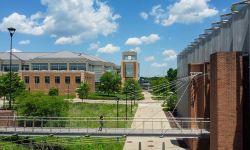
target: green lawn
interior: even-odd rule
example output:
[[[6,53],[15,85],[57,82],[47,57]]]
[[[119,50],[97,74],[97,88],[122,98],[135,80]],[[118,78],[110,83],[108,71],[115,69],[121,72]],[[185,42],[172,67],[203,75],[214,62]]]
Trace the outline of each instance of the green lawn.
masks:
[[[26,144],[30,146],[31,147],[23,146],[22,144],[24,140],[25,139],[26,139],[26,143],[31,143],[31,141],[33,142],[33,146],[42,148],[53,148],[59,150],[122,150],[125,140],[125,138],[102,138],[76,137],[78,138],[70,137],[71,138],[65,137],[26,137],[28,138],[23,137],[19,137],[19,138],[11,142],[5,141],[1,141],[0,139],[0,150],[25,150],[32,149],[32,145]],[[17,144],[15,143],[19,143],[19,145]]]
[[[126,95],[124,94],[110,94],[110,95],[99,93],[90,93],[87,98],[87,99],[100,100],[113,100],[118,96],[121,100],[125,100],[126,99]],[[138,95],[136,99],[139,100],[143,100],[144,98],[142,94],[141,94],[139,95]],[[130,99],[129,94],[127,98]],[[134,99],[133,95],[131,98]]]
[[[68,117],[90,117],[88,123],[86,120],[79,123],[80,122],[72,122],[67,124],[66,126],[75,127],[89,127],[96,128],[100,126],[99,119],[99,117],[102,113],[104,116],[104,127],[109,128],[116,128],[117,126],[116,115],[117,117],[117,105],[115,104],[96,104],[80,103],[76,103],[74,104],[70,104],[69,112],[68,113]],[[124,118],[120,118],[118,122],[118,126],[119,128],[130,127],[130,126],[132,122],[132,118],[130,118],[126,121],[125,119],[126,113],[126,105],[119,104],[119,117],[124,117]],[[128,101],[128,105],[127,109],[128,113],[128,117],[133,117],[136,111],[137,107],[137,105],[133,105],[132,110],[132,115],[131,112],[131,108],[130,101]],[[94,121],[89,121],[91,120],[96,120]],[[114,118],[109,118],[112,117]]]

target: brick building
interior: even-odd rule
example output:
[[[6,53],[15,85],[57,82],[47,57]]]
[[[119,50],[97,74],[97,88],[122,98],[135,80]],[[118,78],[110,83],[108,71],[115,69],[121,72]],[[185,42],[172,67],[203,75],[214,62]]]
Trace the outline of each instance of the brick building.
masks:
[[[116,70],[116,65],[99,58],[81,53],[77,53],[66,51],[61,51],[63,52],[37,53],[17,52],[13,53],[12,71],[16,72],[20,75],[24,82],[27,90],[34,91],[41,91],[48,92],[49,89],[53,87],[59,89],[59,95],[68,94],[75,94],[75,90],[80,84],[82,82],[89,83],[91,91],[95,91],[95,84],[99,82],[100,77],[104,72],[108,71],[112,71]],[[0,67],[1,69],[0,74],[4,73],[9,71],[9,53],[3,51],[0,55]]]
[[[250,135],[249,127],[250,123],[249,80],[249,72],[250,66],[249,62],[250,46],[250,1],[242,1],[233,5],[234,10],[230,13],[221,15],[221,22],[212,23],[212,27],[208,29],[183,50],[177,57],[177,66],[178,78],[181,78],[189,76],[189,86],[186,94],[182,88],[177,94],[179,99],[182,94],[184,94],[177,108],[178,112],[178,116],[194,118],[210,118],[210,139],[188,139],[186,140],[191,150],[209,150],[237,150],[250,149],[249,143]],[[191,127],[195,127],[197,124],[191,124]]]

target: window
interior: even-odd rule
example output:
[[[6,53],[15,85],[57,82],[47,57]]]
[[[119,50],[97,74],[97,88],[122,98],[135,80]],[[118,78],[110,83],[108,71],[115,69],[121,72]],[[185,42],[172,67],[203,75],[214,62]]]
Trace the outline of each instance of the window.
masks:
[[[86,70],[86,64],[84,63],[70,63],[69,66],[70,66],[70,70]]]
[[[29,65],[22,65],[22,70],[29,70]]]
[[[39,76],[35,76],[35,82],[36,84],[40,83],[40,77]]]
[[[50,83],[50,77],[49,76],[45,76],[45,83],[48,84]]]
[[[10,71],[10,65],[8,64],[2,64],[2,71],[6,72]],[[17,64],[12,64],[12,71],[14,72],[18,72],[19,68],[19,65]]]
[[[27,85],[29,82],[29,76],[24,76],[24,81]]]
[[[125,64],[125,68],[126,72],[125,70],[126,76],[127,77],[133,77],[134,72],[133,68],[134,70],[133,64],[131,63],[127,63]]]
[[[55,78],[55,82],[56,84],[60,84],[60,76],[56,76]]]
[[[48,64],[46,63],[32,63],[31,66],[32,70],[48,70]]]
[[[75,79],[75,83],[80,84],[81,82],[81,77],[80,76],[76,76]]]
[[[67,64],[65,63],[51,63],[50,66],[50,70],[67,70]]]
[[[70,84],[70,77],[68,76],[65,77],[65,82],[66,84]]]

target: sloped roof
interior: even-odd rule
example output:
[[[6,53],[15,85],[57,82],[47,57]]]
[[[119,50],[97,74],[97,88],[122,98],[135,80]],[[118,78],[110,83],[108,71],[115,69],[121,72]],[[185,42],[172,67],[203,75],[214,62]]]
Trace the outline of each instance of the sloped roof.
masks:
[[[13,56],[12,59],[15,60],[20,60],[24,61],[40,59],[55,59],[53,58],[61,59],[59,58],[64,59],[66,58],[71,59],[87,59],[91,61],[98,61],[107,63],[111,63],[103,59],[99,58],[95,56],[88,55],[84,53],[78,53],[67,51],[61,51],[59,52],[13,52],[12,55]],[[0,52],[0,60],[9,60],[10,54],[9,52]]]

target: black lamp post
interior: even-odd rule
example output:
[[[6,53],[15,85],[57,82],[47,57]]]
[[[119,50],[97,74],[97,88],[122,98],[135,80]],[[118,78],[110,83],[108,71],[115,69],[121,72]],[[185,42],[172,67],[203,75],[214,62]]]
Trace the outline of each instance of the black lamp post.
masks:
[[[126,87],[125,91],[126,99],[126,121],[127,119],[127,97],[128,91]]]
[[[117,127],[118,129],[118,124],[119,110],[119,102],[120,98],[118,97],[115,98],[115,99],[117,103]]]
[[[10,82],[9,85],[10,83],[9,87],[10,85],[9,90],[9,109],[13,108],[11,107],[12,95],[12,38],[16,30],[15,28],[11,27],[9,28],[8,29],[8,30],[10,34],[11,39],[10,50],[10,61],[9,70],[10,76],[9,77]]]

